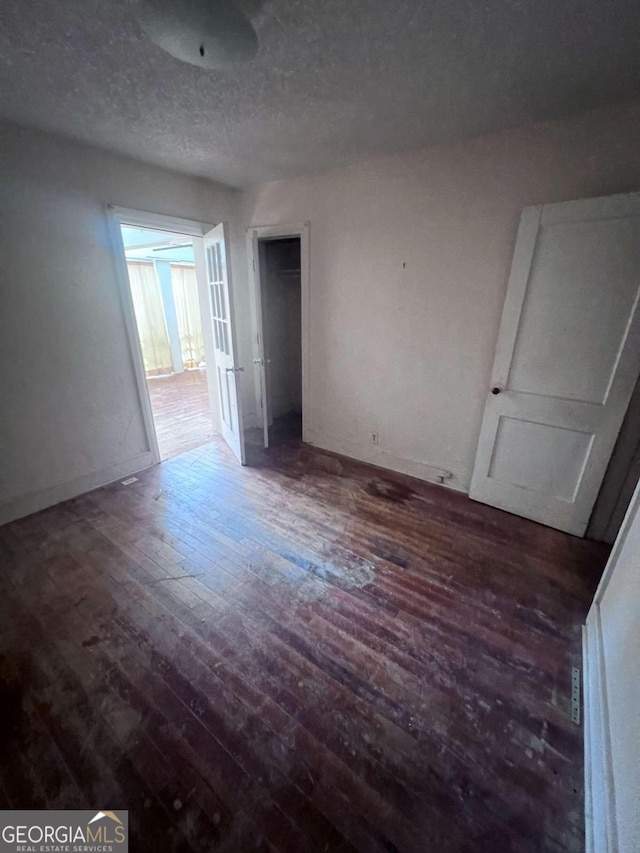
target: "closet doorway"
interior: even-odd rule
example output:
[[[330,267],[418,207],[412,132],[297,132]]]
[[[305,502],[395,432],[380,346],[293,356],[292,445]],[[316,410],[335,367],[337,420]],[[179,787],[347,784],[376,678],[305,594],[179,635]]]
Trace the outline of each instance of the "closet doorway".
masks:
[[[301,229],[251,229],[251,264],[254,271],[255,354],[254,358],[258,428],[247,432],[247,436],[253,445],[272,447],[287,441],[303,438],[304,391],[307,363],[305,342],[307,338],[306,309],[308,298],[308,284],[306,272],[307,232],[305,227]]]

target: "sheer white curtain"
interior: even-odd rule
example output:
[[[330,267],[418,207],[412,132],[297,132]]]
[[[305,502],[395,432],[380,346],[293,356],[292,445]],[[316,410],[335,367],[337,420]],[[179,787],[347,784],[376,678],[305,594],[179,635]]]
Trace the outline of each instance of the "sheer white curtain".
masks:
[[[171,264],[172,286],[181,346],[182,359],[185,367],[197,367],[204,359],[204,347],[195,268]]]
[[[159,281],[152,263],[128,261],[127,265],[134,308],[146,373],[171,373],[173,368]]]

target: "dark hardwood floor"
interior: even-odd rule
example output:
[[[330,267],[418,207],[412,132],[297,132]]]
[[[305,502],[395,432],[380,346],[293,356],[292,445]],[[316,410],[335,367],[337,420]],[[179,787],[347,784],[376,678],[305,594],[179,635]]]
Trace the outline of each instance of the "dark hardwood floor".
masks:
[[[249,851],[401,853],[579,851],[583,849],[582,731],[569,720],[570,666],[580,662],[580,627],[606,557],[606,549],[489,508],[455,493],[318,453],[293,441],[254,457],[254,468],[239,468],[223,444],[214,442],[147,471],[132,486],[113,485],[0,528],[0,665],[3,718],[0,741],[0,808],[129,808],[133,851]]]

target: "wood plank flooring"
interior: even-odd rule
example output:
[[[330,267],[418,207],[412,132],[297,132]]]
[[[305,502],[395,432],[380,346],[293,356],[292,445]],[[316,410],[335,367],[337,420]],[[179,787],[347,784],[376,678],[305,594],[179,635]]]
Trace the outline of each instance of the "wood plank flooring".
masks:
[[[569,721],[570,666],[580,663],[580,629],[606,556],[606,549],[483,506],[455,493],[316,452],[293,441],[255,457],[253,468],[240,468],[222,443],[214,442],[147,471],[131,486],[116,484],[0,528],[0,666],[3,719],[0,740],[0,808],[129,808],[133,851],[439,853],[454,852],[579,851],[583,849],[582,731]]]
[[[166,460],[210,442],[213,437],[212,420],[208,392],[206,374],[204,370],[190,370],[168,376],[154,377],[147,378],[161,459]]]

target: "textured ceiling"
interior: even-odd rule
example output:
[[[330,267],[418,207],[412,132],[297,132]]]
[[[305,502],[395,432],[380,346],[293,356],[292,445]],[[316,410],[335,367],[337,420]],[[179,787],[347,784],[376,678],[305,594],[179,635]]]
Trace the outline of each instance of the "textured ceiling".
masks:
[[[205,71],[179,62],[148,41],[130,15],[130,0],[4,0],[0,6],[0,117],[67,135],[167,167],[237,185],[320,171],[380,153],[389,153],[533,121],[561,116],[604,104],[640,98],[640,16],[637,2],[614,0],[300,0],[244,0],[259,37],[259,52],[253,61],[227,71]]]

